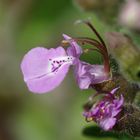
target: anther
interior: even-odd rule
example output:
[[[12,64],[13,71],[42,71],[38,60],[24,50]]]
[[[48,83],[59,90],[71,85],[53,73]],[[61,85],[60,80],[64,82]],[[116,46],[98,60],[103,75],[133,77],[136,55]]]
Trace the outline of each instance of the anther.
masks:
[[[91,117],[87,117],[89,118],[86,118],[87,123],[88,122],[93,121],[93,118]]]
[[[65,40],[62,40],[61,43],[62,46],[65,47],[69,46],[69,41]]]
[[[89,51],[89,49],[84,49],[84,53],[88,53]]]

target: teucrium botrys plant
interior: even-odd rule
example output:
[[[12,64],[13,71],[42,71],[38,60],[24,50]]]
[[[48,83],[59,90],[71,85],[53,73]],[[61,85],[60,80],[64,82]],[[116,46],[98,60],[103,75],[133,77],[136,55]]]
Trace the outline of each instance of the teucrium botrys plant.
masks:
[[[60,85],[67,74],[70,67],[73,67],[74,76],[78,85],[80,89],[84,90],[88,90],[90,88],[94,89],[97,93],[93,96],[92,100],[99,95],[103,97],[93,102],[90,99],[90,105],[88,102],[85,106],[83,114],[87,121],[93,121],[97,123],[102,129],[106,131],[116,129],[122,131],[120,123],[126,125],[126,121],[121,121],[124,116],[124,112],[126,111],[126,104],[132,103],[135,97],[136,92],[138,89],[136,85],[129,82],[117,71],[115,72],[113,71],[111,66],[110,59],[106,45],[104,41],[93,25],[87,21],[82,22],[87,25],[96,35],[97,39],[86,37],[70,37],[67,35],[63,34],[64,39],[61,44],[63,45],[53,48],[49,49],[42,47],[37,47],[30,50],[24,57],[21,63],[21,69],[23,74],[24,80],[27,85],[28,89],[32,92],[41,94],[50,92],[56,88]],[[84,48],[87,43],[91,48],[85,50],[87,51],[98,51],[101,56],[102,56],[103,60],[103,65],[92,64],[85,62],[80,59],[81,54],[85,55],[84,54],[83,46],[84,44]],[[77,43],[83,44],[82,46]]]

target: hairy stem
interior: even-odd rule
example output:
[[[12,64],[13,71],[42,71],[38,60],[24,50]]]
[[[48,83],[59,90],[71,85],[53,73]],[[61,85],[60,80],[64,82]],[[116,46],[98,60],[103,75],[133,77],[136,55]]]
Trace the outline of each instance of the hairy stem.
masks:
[[[125,132],[134,137],[140,137],[140,109],[134,105],[130,104],[125,104],[121,113],[121,116],[116,125],[114,129],[119,132]]]

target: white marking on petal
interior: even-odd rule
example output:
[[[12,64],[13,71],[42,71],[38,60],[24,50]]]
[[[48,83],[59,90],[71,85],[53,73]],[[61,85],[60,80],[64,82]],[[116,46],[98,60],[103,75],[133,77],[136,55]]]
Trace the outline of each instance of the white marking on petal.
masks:
[[[49,66],[47,71],[51,72],[49,73],[55,73],[53,74],[57,73],[58,70],[62,68],[62,66],[63,66],[67,64],[72,64],[74,59],[74,57],[70,56],[66,56],[64,57],[60,57],[53,59],[49,59]]]
[[[52,59],[51,58],[47,60],[49,61],[48,66],[46,70],[46,73],[43,74],[29,79],[23,81],[27,82],[28,80],[37,79],[41,78],[47,75],[50,76],[56,74],[58,71],[59,70],[65,65],[67,64],[71,64],[72,65],[74,58],[73,56],[62,56],[64,57],[59,57]]]

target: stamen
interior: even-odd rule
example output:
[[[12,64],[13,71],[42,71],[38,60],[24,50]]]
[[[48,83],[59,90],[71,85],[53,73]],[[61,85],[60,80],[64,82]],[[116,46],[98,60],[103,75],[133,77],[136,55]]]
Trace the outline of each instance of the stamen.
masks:
[[[101,42],[104,47],[106,48],[106,45],[104,41],[100,35],[96,30],[92,24],[88,21],[81,21],[81,23],[85,23],[95,34]]]
[[[90,122],[94,120],[92,119],[94,118],[90,117],[85,119],[87,120],[85,121]]]
[[[102,54],[100,51],[100,50],[92,48],[88,48],[90,49],[84,49],[84,53],[88,53],[90,51],[97,51],[97,52]]]
[[[100,50],[100,52],[105,52],[105,51],[101,44],[99,44],[92,39],[88,38],[83,38],[85,37],[81,38],[72,38],[76,41],[78,41],[82,43],[87,44],[94,46]]]
[[[61,46],[65,47],[69,46],[70,43],[68,42],[70,41],[64,40],[61,41]]]
[[[76,41],[83,42],[83,43],[91,45],[96,47],[96,49],[97,47],[99,51],[102,55],[104,60],[104,66],[105,72],[109,73],[110,71],[110,66],[108,53],[106,47],[103,47],[102,44],[98,45],[97,42],[96,42],[89,38],[88,39],[86,38],[80,38],[82,39],[75,38],[74,40]]]
[[[96,45],[103,45],[97,40],[92,38],[86,37],[78,37],[75,39],[82,39],[93,40],[91,41],[95,42]],[[74,38],[73,37],[73,39],[74,39]]]
[[[88,53],[89,51],[89,49],[84,49],[84,53]]]
[[[82,42],[92,45],[93,45],[98,48],[103,55],[104,60],[104,64],[105,70],[106,72],[110,72],[110,69],[109,58],[106,45],[104,41],[100,35],[94,27],[89,21],[85,21],[79,20],[81,21],[77,23],[83,23],[87,25],[95,34],[99,40],[99,41],[88,38],[84,38],[84,40]],[[80,41],[78,38],[77,41]]]

